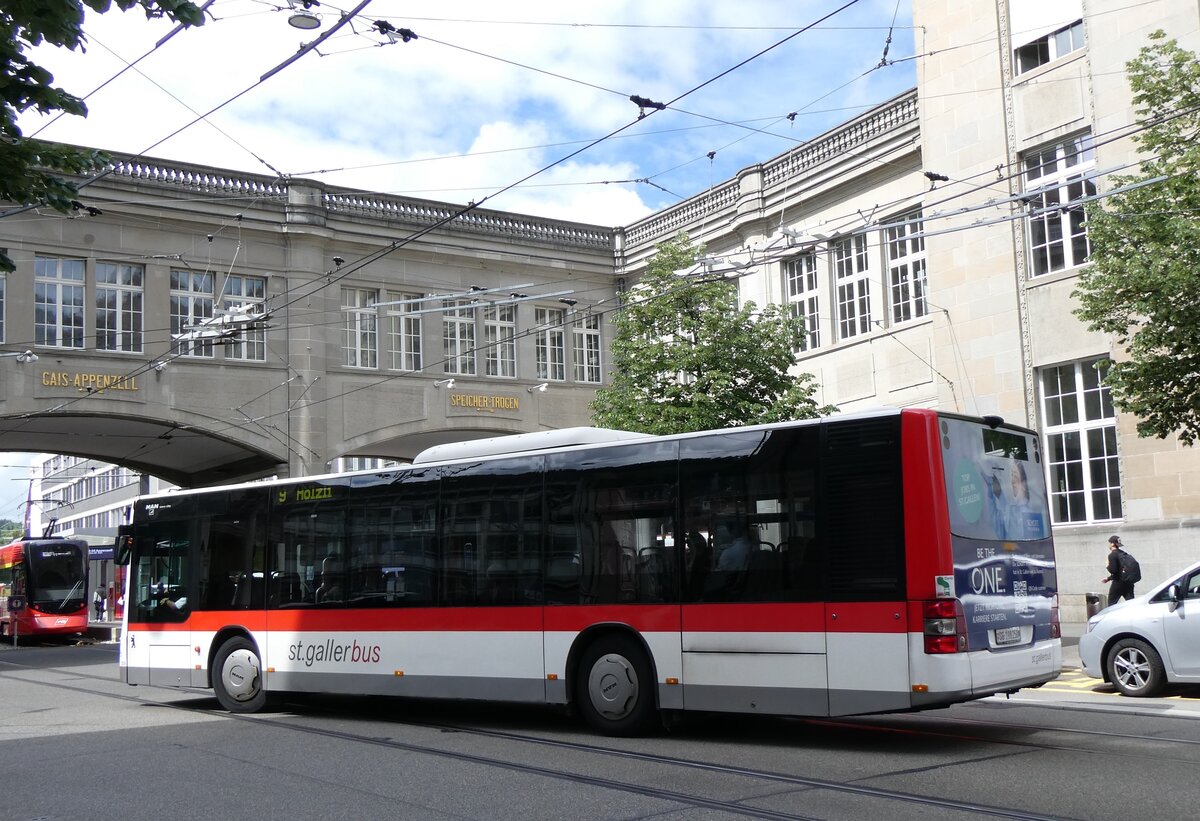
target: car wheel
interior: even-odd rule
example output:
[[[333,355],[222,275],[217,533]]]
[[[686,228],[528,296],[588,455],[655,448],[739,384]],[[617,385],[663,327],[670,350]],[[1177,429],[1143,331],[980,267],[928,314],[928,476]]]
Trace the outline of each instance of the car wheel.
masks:
[[[216,654],[212,671],[212,684],[217,700],[228,711],[238,713],[252,713],[263,709],[267,700],[263,684],[260,658],[254,645],[244,637],[234,637],[225,642]]]
[[[647,732],[653,724],[656,714],[654,680],[646,654],[635,640],[628,636],[616,635],[600,639],[587,648],[578,667],[576,698],[581,711],[590,725],[601,733],[616,736],[633,736]]]
[[[1147,642],[1139,639],[1127,638],[1119,641],[1114,645],[1108,656],[1108,669],[1111,681],[1122,694],[1133,697],[1147,697],[1154,696],[1162,690],[1166,682],[1165,668],[1159,655]]]

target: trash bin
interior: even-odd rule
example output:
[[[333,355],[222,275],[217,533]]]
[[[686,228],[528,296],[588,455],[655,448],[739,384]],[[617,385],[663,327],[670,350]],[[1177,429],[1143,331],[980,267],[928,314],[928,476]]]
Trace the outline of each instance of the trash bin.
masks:
[[[1086,607],[1087,617],[1089,618],[1100,612],[1105,606],[1102,594],[1098,593],[1090,592],[1085,594]]]

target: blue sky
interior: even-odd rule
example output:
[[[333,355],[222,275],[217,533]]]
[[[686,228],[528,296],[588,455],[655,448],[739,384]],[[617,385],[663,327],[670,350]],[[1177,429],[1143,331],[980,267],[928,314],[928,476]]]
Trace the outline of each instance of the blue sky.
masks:
[[[614,2],[430,2],[375,0],[320,46],[256,87],[261,76],[335,24],[339,7],[326,2],[314,7],[323,27],[308,33],[288,26],[287,1],[217,0],[205,27],[182,32],[88,99],[89,118],[63,117],[41,131],[39,137],[267,174],[279,173],[320,179],[335,185],[456,202],[477,201],[617,130],[629,128],[487,203],[501,209],[609,225],[625,224],[696,193],[915,85],[910,1],[896,0],[847,0],[781,0]],[[136,11],[88,16],[86,55],[41,48],[38,57],[62,87],[82,96],[118,73],[124,64],[146,53],[172,26]],[[374,28],[375,20],[414,32],[418,39],[392,44]],[[631,95],[674,104],[639,121]],[[244,91],[244,95],[162,143],[163,138]],[[32,114],[20,122],[28,135],[42,127],[46,119]]]
[[[146,21],[140,10],[87,16],[87,53],[43,47],[35,55],[60,86],[88,100],[88,118],[26,115],[19,122],[27,136],[257,173],[312,178],[337,186],[459,203],[484,201],[497,209],[610,226],[625,225],[715,185],[916,85],[910,0],[676,0],[592,2],[426,2],[422,0],[374,0],[320,46],[261,83],[259,79],[331,27],[355,2],[323,2],[313,7],[322,28],[305,32],[289,26],[287,0],[215,0],[206,26],[181,32],[154,48],[173,27],[165,21]],[[28,474],[25,455],[0,453],[0,517],[18,518]],[[631,95],[673,105],[639,120]],[[417,39],[390,43],[375,21],[415,32]],[[508,192],[496,192],[548,166],[554,166]],[[561,162],[565,157],[614,132],[619,133]],[[121,70],[150,51],[133,69]]]

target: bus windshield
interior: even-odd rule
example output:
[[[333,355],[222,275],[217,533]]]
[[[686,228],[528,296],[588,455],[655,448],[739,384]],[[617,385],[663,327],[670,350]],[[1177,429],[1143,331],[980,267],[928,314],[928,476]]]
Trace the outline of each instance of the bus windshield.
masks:
[[[942,418],[944,464],[952,534],[965,538],[998,541],[1037,541],[1050,537],[1050,520],[1044,476],[1036,437],[1022,432],[988,427],[979,423],[951,418]]]
[[[36,544],[27,546],[27,557],[30,576],[28,581],[29,599],[31,606],[43,612],[60,613],[76,610],[84,605],[86,590],[85,563],[79,546],[72,544]]]

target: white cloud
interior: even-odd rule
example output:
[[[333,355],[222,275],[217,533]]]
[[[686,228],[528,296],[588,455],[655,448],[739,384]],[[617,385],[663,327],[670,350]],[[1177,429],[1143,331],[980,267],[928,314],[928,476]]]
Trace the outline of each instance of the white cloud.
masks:
[[[40,136],[120,151],[259,173],[305,174],[335,184],[461,202],[477,200],[624,126],[623,131],[496,202],[497,207],[607,225],[627,224],[678,199],[649,184],[611,182],[645,178],[681,197],[690,196],[855,114],[859,107],[817,116],[806,111],[877,103],[912,84],[912,63],[887,67],[851,83],[878,62],[896,6],[893,0],[863,1],[820,28],[800,35],[639,123],[630,94],[667,103],[842,5],[832,0],[781,0],[551,3],[516,0],[509,3],[376,0],[350,25],[210,118],[227,136],[201,122],[153,148],[148,147],[244,90],[334,23],[335,6],[322,4],[323,29],[309,33],[288,27],[286,12],[259,0],[217,0],[214,19],[200,29],[183,31],[89,100],[89,118],[61,118]],[[86,55],[41,48],[36,57],[55,73],[57,83],[80,96],[122,68],[108,48],[132,61],[171,29],[165,21],[146,22],[137,10],[88,16]],[[378,19],[417,32],[417,40],[387,46],[371,26]],[[902,27],[893,34],[891,58],[911,54],[912,33]],[[742,120],[778,133],[768,137],[731,124]],[[29,134],[45,121],[31,114],[21,122]],[[790,111],[800,112],[793,124],[782,118]]]
[[[479,200],[617,130],[621,132],[487,203],[500,209],[609,226],[624,225],[729,178],[915,84],[912,60],[876,70],[897,6],[895,0],[863,0],[814,31],[805,32],[640,122],[630,94],[668,103],[841,6],[845,0],[680,0],[583,2],[374,0],[356,22],[209,118],[163,139],[246,89],[332,25],[340,7],[322,1],[323,29],[305,33],[287,26],[284,0],[217,0],[209,24],[177,35],[88,100],[89,117],[61,117],[40,137],[157,158],[264,174],[304,175],[334,185],[462,203]],[[82,97],[125,66],[109,50],[134,61],[173,28],[167,21],[149,21],[136,9],[87,17],[90,44],[83,54],[45,47],[34,58],[55,74],[56,84]],[[0,517],[21,518],[27,468],[0,471]],[[892,60],[912,55],[909,2],[903,2],[889,55]],[[383,19],[416,32],[419,39],[389,46],[371,32],[372,21]],[[47,119],[31,112],[19,120],[27,135],[46,124]],[[26,464],[29,456],[10,453],[7,463]],[[755,133],[737,122],[776,134]]]

